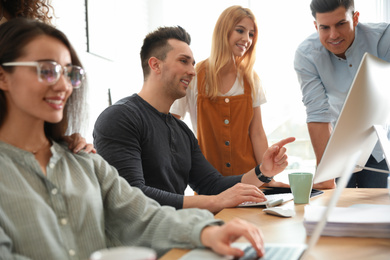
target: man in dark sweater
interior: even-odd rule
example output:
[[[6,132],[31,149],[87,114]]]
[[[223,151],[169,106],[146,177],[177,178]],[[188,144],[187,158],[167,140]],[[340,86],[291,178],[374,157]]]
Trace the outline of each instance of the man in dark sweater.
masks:
[[[139,93],[123,99],[104,110],[95,123],[94,136],[94,144],[98,152],[112,165],[116,167],[120,174],[133,186],[139,187],[146,195],[156,200],[162,205],[169,205],[178,209],[195,207],[207,209],[215,213],[226,207],[233,207],[245,201],[251,201],[260,202],[265,200],[264,195],[258,187],[270,181],[272,177],[282,171],[287,165],[286,149],[282,146],[295,140],[289,137],[270,147],[264,154],[263,163],[243,175],[223,177],[204,157],[199,147],[195,136],[185,123],[177,119],[169,113],[170,107],[175,100],[184,96],[189,83],[195,75],[193,54],[189,46],[190,42],[190,35],[180,27],[163,27],[147,35],[141,50],[141,58],[144,76],[144,85]],[[184,192],[188,184],[200,196],[184,196]]]

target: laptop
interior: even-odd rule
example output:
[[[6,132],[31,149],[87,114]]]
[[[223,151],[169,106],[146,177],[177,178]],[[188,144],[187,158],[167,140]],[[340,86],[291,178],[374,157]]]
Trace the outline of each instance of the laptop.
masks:
[[[267,200],[263,202],[249,202],[251,201],[241,203],[236,207],[255,207],[260,206],[273,207],[281,204],[288,201],[293,200],[293,196],[292,192],[290,188],[280,187],[268,187],[264,188],[261,188],[261,189],[265,196]],[[312,189],[310,196],[312,198],[319,195],[323,194],[323,191],[315,189]]]
[[[339,198],[343,190],[346,186],[351,176],[360,155],[360,152],[355,152],[345,164],[344,169],[340,169],[340,178],[338,182],[337,187],[334,191],[327,207],[320,220],[317,224],[307,244],[300,243],[302,244],[285,243],[281,244],[275,243],[265,243],[265,256],[261,258],[258,258],[255,251],[249,242],[245,243],[235,243],[231,245],[238,247],[244,251],[245,255],[240,258],[234,258],[230,256],[222,256],[208,249],[193,249],[178,260],[196,260],[200,259],[205,260],[253,260],[257,259],[266,260],[281,260],[285,259],[288,260],[305,259],[317,242],[326,224],[329,215],[336,205]]]

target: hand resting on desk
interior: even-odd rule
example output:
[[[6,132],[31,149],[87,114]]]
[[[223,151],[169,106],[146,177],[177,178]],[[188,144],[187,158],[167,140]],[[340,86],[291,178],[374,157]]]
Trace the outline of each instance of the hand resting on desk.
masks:
[[[286,183],[282,182],[278,182],[273,179],[270,183],[266,183],[261,186],[264,187],[277,187],[286,188],[290,188],[290,185]]]

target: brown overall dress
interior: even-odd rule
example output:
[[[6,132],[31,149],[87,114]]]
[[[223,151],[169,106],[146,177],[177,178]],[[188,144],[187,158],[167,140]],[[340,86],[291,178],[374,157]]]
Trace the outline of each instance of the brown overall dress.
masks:
[[[252,143],[249,136],[249,128],[253,115],[253,111],[251,89],[247,81],[244,78],[244,95],[219,97],[214,100],[209,99],[205,94],[205,84],[203,84],[206,70],[202,69],[197,74],[198,80],[197,86],[198,90],[197,107],[197,136],[201,150],[208,161],[224,176],[237,175],[247,172],[257,165],[253,150]]]

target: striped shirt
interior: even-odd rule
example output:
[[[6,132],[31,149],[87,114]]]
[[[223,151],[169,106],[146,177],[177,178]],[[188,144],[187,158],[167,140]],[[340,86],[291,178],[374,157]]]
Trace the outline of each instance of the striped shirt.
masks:
[[[193,209],[176,211],[173,207],[162,207],[156,202],[146,197],[138,188],[130,187],[128,183],[118,175],[117,171],[98,155],[81,152],[75,155],[64,146],[54,142],[51,148],[52,156],[46,168],[47,176],[43,174],[33,154],[0,141],[0,259],[88,259],[91,253],[100,249],[116,246],[140,246],[151,247],[160,255],[173,247],[188,248],[201,246],[200,232],[206,225],[222,223],[214,219],[212,214],[205,210]]]

